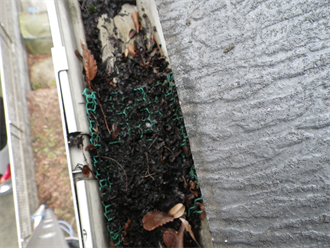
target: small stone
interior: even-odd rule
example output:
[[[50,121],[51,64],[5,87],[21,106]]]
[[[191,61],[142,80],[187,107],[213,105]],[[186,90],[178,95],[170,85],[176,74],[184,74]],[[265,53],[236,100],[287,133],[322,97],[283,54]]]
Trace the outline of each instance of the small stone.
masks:
[[[190,26],[191,22],[189,18],[187,18],[186,21],[186,25],[189,26]]]
[[[190,41],[189,39],[188,43],[192,43],[191,39]]]

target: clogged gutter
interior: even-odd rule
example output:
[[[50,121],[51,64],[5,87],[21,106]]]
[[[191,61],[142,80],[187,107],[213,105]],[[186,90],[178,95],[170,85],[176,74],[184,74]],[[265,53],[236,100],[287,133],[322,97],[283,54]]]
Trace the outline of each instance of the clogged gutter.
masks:
[[[105,209],[105,216],[112,246],[127,247],[199,247],[197,242],[201,219],[206,217],[189,147],[189,141],[186,132],[173,76],[159,44],[155,38],[156,29],[150,26],[147,14],[134,11],[136,1],[123,1],[119,2],[99,1],[79,1],[85,29],[87,44],[86,48],[82,43],[81,58],[77,50],[75,54],[83,60],[86,88],[83,94],[86,98],[86,112],[90,122],[91,144],[85,149],[90,151],[93,161],[93,173],[99,182],[101,199]],[[130,17],[135,27],[127,29],[127,36],[123,37],[118,34],[115,20],[116,16],[124,18]],[[102,35],[107,35],[108,44],[100,41]],[[130,11],[123,11],[124,7]]]

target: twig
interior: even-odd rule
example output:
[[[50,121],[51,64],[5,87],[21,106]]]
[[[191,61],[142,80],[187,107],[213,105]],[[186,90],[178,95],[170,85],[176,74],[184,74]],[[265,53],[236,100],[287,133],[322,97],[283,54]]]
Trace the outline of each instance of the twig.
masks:
[[[148,164],[149,165],[148,153],[145,153],[147,162]],[[148,166],[148,167],[149,167],[150,166]]]
[[[143,178],[140,183],[136,186],[137,188],[140,184],[141,186],[141,184],[144,180],[144,178]],[[134,185],[132,188],[133,190]]]
[[[85,0],[83,0],[82,6],[79,2],[78,2],[80,6],[81,9],[85,10],[88,15],[89,13],[85,6],[84,6],[85,4]]]
[[[157,174],[155,173],[147,175],[146,174],[145,178],[149,177],[149,176],[153,178],[153,179],[155,179],[151,176]]]
[[[147,162],[148,163],[147,172],[146,170],[145,175],[148,175],[144,177],[149,177],[149,176],[154,179],[152,176],[153,175],[156,173],[150,174],[149,169],[149,165],[150,163],[149,162],[148,153],[145,153]]]
[[[100,156],[102,157],[106,159],[107,159],[111,160],[119,165],[122,169],[125,175],[126,179],[126,193],[127,191],[128,185],[128,181],[126,172],[122,165],[117,161],[116,160],[109,157],[104,156]]]
[[[99,105],[104,118],[105,124],[109,134],[111,134],[110,130],[109,129],[105,115],[101,104],[99,100],[97,98],[97,101]]]
[[[87,159],[84,153],[84,148],[82,144],[81,148],[84,159],[86,163],[87,164],[88,164]]]
[[[156,141],[158,137],[158,135],[156,135],[156,136],[148,148],[149,150],[151,148]]]
[[[163,147],[167,149],[173,154],[174,153],[171,149],[165,146]]]

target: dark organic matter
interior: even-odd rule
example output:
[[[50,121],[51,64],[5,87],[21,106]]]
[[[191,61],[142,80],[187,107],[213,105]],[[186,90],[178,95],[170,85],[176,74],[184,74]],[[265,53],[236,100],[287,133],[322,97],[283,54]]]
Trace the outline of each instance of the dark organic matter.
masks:
[[[158,247],[163,238],[161,227],[148,228],[151,232],[143,228],[143,217],[148,213],[154,211],[166,213],[179,202],[183,204],[176,213],[177,217],[184,215],[191,226],[190,232],[195,232],[196,237],[200,226],[200,211],[197,204],[202,200],[200,191],[194,169],[193,160],[189,150],[189,142],[186,132],[173,76],[168,64],[160,50],[160,45],[155,40],[153,36],[148,40],[147,30],[139,24],[135,34],[130,37],[135,41],[129,52],[121,47],[122,41],[113,37],[109,37],[109,42],[114,48],[114,63],[109,72],[107,62],[102,62],[102,48],[98,36],[97,21],[99,16],[106,12],[111,19],[119,12],[122,4],[129,2],[135,5],[134,1],[117,1],[107,4],[103,1],[94,1],[97,11],[92,14],[85,11],[81,0],[82,13],[85,29],[87,46],[96,61],[97,71],[94,78],[89,80],[84,94],[87,102],[87,113],[91,126],[91,138],[89,142],[98,148],[89,150],[94,162],[94,174],[99,181],[103,204],[105,208],[106,224],[110,234],[112,245],[127,247]],[[178,231],[182,222],[178,219],[172,221],[155,218],[165,227]],[[198,246],[192,238],[189,246]],[[85,75],[87,81],[91,76]]]

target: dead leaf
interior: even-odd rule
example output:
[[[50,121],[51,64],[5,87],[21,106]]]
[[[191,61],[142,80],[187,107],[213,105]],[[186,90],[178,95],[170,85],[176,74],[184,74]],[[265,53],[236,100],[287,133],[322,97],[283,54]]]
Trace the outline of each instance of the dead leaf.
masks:
[[[116,140],[119,134],[120,130],[120,126],[116,123],[114,122],[112,125],[112,140]]]
[[[185,145],[185,146],[182,147],[185,155],[188,156],[189,156],[189,147]]]
[[[90,175],[90,168],[86,165],[84,165],[82,171],[82,172],[85,177],[89,177]]]
[[[145,62],[143,58],[139,49],[136,49],[136,54],[137,52],[138,58],[139,58],[142,65],[145,65]]]
[[[131,221],[129,218],[126,224],[125,222],[123,233],[124,236],[126,236],[128,232],[128,229],[131,223]]]
[[[181,203],[176,204],[173,208],[172,206],[171,210],[168,213],[174,217],[174,219],[181,217],[184,214],[185,210],[185,206]]]
[[[180,218],[180,219],[182,223],[181,227],[180,228],[181,230],[182,226],[183,226],[188,233],[189,231],[189,233],[191,237],[195,242],[198,246],[200,248],[201,248],[197,241],[191,228],[191,226],[188,221],[182,218]]]
[[[200,220],[206,219],[205,218],[206,216],[205,207],[202,203],[198,202],[196,202],[197,207],[198,206],[201,211],[203,211],[200,215]]]
[[[134,25],[136,29],[136,32],[139,33],[140,26],[139,21],[138,12],[133,12],[132,14],[131,12],[131,17],[133,21]]]
[[[163,231],[163,241],[166,246],[166,247],[170,248],[175,247],[174,244],[176,241],[177,237],[177,233],[174,229],[170,228],[163,228],[162,233]]]
[[[125,57],[127,58],[129,51],[126,47],[125,52]]]
[[[190,187],[190,191],[193,195],[194,194],[195,197],[198,197],[199,195],[198,188],[199,190],[198,184],[197,186],[196,182],[192,181],[189,182]]]
[[[206,216],[206,212],[204,211],[200,214],[200,218],[199,216],[200,220],[204,220]]]
[[[137,31],[133,29],[131,29],[129,33],[129,41],[131,39],[136,35]]]
[[[112,241],[110,241],[110,248],[115,248],[115,243]]]
[[[133,57],[137,56],[136,55],[136,52],[134,52],[138,49],[134,46],[132,45],[129,45],[128,50],[129,54]]]
[[[167,213],[155,211],[151,211],[153,212],[149,212],[143,217],[142,221],[144,229],[148,230],[149,231],[153,230],[159,226],[161,226],[166,223],[174,220],[174,217],[171,215]]]
[[[163,228],[163,241],[165,245],[169,248],[183,248],[184,246],[184,231],[185,229],[183,225],[181,224],[179,231],[177,233],[174,229],[168,228]]]
[[[90,144],[85,147],[85,151],[89,151],[97,149],[93,144]]]
[[[77,50],[75,50],[75,54],[76,56],[79,60],[83,60],[83,58],[79,51]]]
[[[97,68],[96,61],[90,50],[80,41],[81,42],[81,46],[83,50],[83,63],[85,71],[86,76],[85,76],[88,88],[92,91],[91,82],[95,77],[97,72]]]

